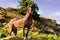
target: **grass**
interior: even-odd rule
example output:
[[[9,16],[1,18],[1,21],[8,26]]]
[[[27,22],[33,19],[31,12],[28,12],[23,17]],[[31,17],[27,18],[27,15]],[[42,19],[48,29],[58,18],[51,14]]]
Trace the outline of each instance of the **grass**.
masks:
[[[55,35],[57,34],[52,34],[40,33],[37,31],[33,31],[35,32],[30,31],[28,37],[29,38],[40,38],[44,39],[45,38],[49,40],[60,40],[60,36]],[[18,37],[22,38],[23,36],[23,31],[22,30],[18,30],[17,35]],[[8,34],[6,33],[8,33],[6,29],[0,29],[0,33],[1,33],[7,36]],[[1,40],[1,36],[0,38]]]
[[[31,38],[32,37],[32,38],[47,38],[48,40],[60,40],[60,36],[57,35],[55,34],[46,34],[46,33],[39,33],[38,31],[33,32],[31,31],[29,32],[28,38]],[[18,34],[17,34],[19,37],[23,37],[23,34],[22,31],[19,31]],[[20,36],[19,35],[20,35]]]

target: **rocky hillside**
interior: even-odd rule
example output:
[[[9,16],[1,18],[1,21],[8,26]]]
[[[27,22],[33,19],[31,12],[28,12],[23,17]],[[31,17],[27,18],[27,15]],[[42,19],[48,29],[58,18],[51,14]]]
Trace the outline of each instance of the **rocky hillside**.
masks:
[[[0,27],[6,26],[4,25],[7,24],[11,19],[16,18],[20,18],[21,16],[18,11],[18,10],[13,8],[7,7],[9,8],[4,8],[0,7]]]
[[[37,21],[33,20],[33,22],[32,27],[33,25],[32,30],[37,30],[38,28],[39,32],[49,33],[51,33],[56,34],[54,33],[59,34],[60,33],[59,29],[60,31],[60,24],[58,24],[57,25],[56,20],[48,18],[41,16],[40,17],[39,21]],[[9,23],[10,20],[16,18],[14,19],[21,18],[22,18],[22,16],[18,11],[16,8],[9,8],[11,7],[7,8],[4,8],[0,7],[0,27],[4,27],[5,25]]]
[[[40,32],[48,33],[49,34],[50,33],[55,34],[59,34],[60,33],[59,29],[60,31],[60,24],[58,24],[57,25],[56,20],[48,18],[41,16],[40,17],[40,21],[34,21],[34,26],[38,29],[40,29]]]

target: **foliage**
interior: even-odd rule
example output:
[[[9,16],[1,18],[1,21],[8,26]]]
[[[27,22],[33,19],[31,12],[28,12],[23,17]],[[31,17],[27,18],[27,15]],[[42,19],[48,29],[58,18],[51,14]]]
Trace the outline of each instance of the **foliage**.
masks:
[[[34,38],[43,40],[47,39],[45,40],[60,40],[60,36],[57,36],[59,35],[48,33],[50,34],[44,33],[39,33],[38,29],[37,31],[30,30],[28,37],[30,40],[30,38]],[[21,37],[22,39],[23,35],[22,29],[20,30],[18,30],[17,36]]]
[[[40,39],[41,37],[41,40],[47,39],[48,40],[60,40],[60,36],[59,36],[55,34],[49,34],[43,33],[39,33],[39,31],[33,31],[35,32],[31,31],[30,30],[28,37],[29,39],[32,38]],[[0,36],[0,38],[3,38],[7,36],[8,34],[7,29],[0,29],[0,33],[4,36]],[[21,38],[23,38],[23,34],[22,29],[20,30],[18,30],[17,35],[18,36]]]
[[[42,38],[42,40],[46,39],[49,40],[60,40],[60,36],[56,35],[57,34],[52,34],[40,33],[37,31],[33,31],[35,32],[30,31],[28,36],[29,40],[32,36],[32,38],[37,38],[35,39],[40,38]],[[17,35],[22,38],[23,36],[22,37],[23,34],[21,30],[20,29]]]
[[[39,11],[37,4],[31,0],[19,0],[21,1],[17,1],[19,2],[19,7],[21,8],[18,9],[21,14],[25,15],[26,13],[27,6],[30,5],[32,6],[33,18],[33,19],[37,20],[36,19],[38,20],[39,19],[39,15],[37,13],[38,9]]]
[[[0,29],[0,38],[3,38],[7,36],[8,34],[8,33],[7,29]]]

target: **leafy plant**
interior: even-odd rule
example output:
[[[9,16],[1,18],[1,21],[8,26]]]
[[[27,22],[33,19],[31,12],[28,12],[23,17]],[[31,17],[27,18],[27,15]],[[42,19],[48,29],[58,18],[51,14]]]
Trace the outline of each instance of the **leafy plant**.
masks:
[[[0,38],[6,37],[8,34],[8,33],[7,29],[0,29]]]

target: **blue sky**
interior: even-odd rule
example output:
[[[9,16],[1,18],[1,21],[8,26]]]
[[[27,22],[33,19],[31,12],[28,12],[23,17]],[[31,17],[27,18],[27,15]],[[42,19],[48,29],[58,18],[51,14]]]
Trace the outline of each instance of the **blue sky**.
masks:
[[[39,8],[38,14],[42,14],[40,15],[43,16],[47,18],[55,19],[57,22],[58,23],[60,24],[60,0],[34,0],[32,1],[36,2]],[[0,7],[6,7],[4,8],[8,7],[11,7],[16,8],[18,4],[18,0],[0,0]]]

